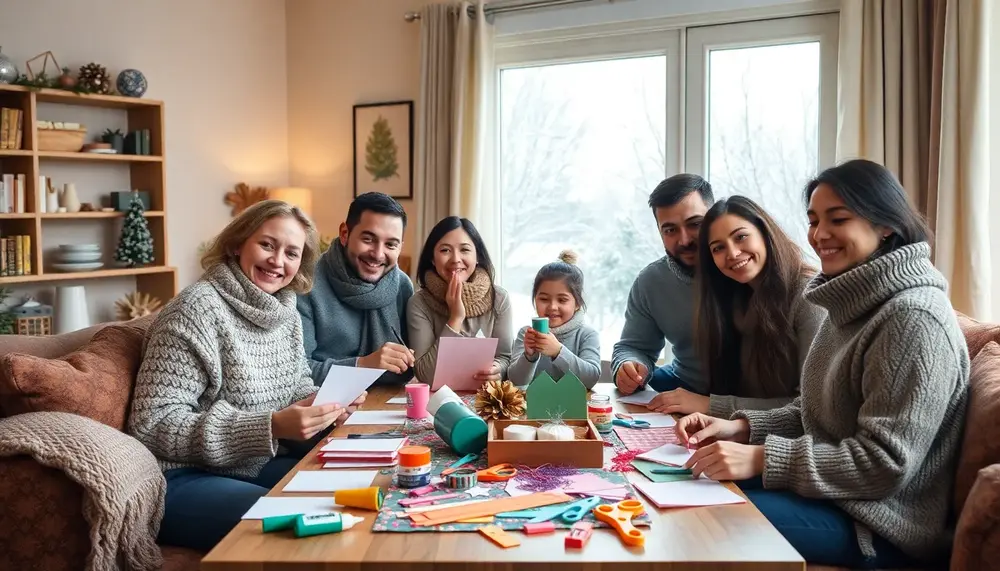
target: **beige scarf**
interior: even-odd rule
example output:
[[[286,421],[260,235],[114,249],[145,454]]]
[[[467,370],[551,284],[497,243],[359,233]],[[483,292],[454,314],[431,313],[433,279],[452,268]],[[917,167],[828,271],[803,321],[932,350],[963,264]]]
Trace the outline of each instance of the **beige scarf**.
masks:
[[[91,549],[83,568],[92,571],[122,568],[128,571],[151,571],[161,569],[162,557],[156,539],[164,511],[166,483],[154,456],[138,441],[115,429],[86,417],[62,412],[33,412],[0,419],[0,457],[28,455],[40,464],[58,469],[84,489],[82,513],[89,526]]]
[[[485,314],[490,311],[493,299],[493,285],[489,275],[483,268],[477,267],[472,276],[462,284],[462,298],[466,313],[466,317],[477,317]],[[442,315],[448,316],[450,312],[446,300],[446,296],[448,289],[448,282],[443,279],[433,270],[428,270],[424,276],[424,286],[432,296],[430,305],[432,310]]]

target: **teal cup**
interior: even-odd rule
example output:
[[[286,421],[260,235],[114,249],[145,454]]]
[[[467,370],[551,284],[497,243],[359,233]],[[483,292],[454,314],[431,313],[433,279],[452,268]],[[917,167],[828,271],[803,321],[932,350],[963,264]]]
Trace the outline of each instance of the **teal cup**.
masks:
[[[536,317],[532,319],[532,329],[539,333],[545,334],[549,333],[549,322],[547,317]]]

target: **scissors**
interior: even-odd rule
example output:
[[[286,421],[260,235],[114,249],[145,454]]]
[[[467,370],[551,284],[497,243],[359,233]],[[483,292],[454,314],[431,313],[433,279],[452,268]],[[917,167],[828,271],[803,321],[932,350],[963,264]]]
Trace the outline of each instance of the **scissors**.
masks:
[[[452,473],[464,465],[472,463],[478,460],[478,454],[470,453],[460,459],[456,462],[451,465],[441,472],[441,476],[446,476]]]
[[[617,419],[613,419],[612,424],[614,425],[638,429],[646,429],[651,428],[651,424],[647,421],[643,420],[627,419],[615,418]]]
[[[496,482],[509,480],[517,474],[517,471],[512,464],[502,463],[477,472],[478,480],[484,482]]]

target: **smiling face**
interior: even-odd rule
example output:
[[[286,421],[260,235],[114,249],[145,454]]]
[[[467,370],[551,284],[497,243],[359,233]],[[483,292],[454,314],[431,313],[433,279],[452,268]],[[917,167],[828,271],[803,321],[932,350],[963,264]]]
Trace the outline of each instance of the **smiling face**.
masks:
[[[579,307],[573,294],[564,280],[547,280],[540,283],[534,301],[536,312],[539,317],[548,317],[550,329],[564,324],[574,316]]]
[[[767,247],[765,239],[755,224],[739,216],[732,214],[726,214],[713,221],[709,229],[709,249],[716,266],[727,277],[737,282],[754,286],[762,273],[767,261]]]
[[[478,260],[475,247],[469,234],[463,228],[457,228],[444,235],[434,247],[433,265],[436,272],[443,280],[449,281],[456,272],[460,281],[464,282],[469,279],[475,270]]]
[[[820,258],[823,273],[829,276],[838,275],[862,263],[875,253],[884,237],[889,235],[889,230],[876,226],[847,207],[844,202],[828,184],[821,183],[816,188],[809,200],[808,216],[810,229],[808,235],[809,243]]]
[[[664,247],[667,253],[687,267],[692,268],[697,265],[698,235],[701,224],[708,207],[697,192],[691,192],[673,206],[655,208],[655,215]]]
[[[401,250],[404,230],[402,219],[397,216],[369,211],[364,211],[355,226],[349,230],[345,222],[340,227],[340,240],[345,249],[348,261],[363,281],[375,283],[396,266]]]
[[[266,293],[274,294],[289,284],[298,272],[301,262],[302,251],[305,245],[306,235],[301,223],[289,216],[277,216],[267,220],[245,241],[236,253],[240,267],[249,280]]]

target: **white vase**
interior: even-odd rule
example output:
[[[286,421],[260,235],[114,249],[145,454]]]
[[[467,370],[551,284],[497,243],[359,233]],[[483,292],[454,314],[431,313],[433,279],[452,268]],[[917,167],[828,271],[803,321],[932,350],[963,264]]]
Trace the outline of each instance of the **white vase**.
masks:
[[[45,192],[46,206],[46,212],[50,213],[54,213],[58,212],[59,207],[59,193],[54,189]]]
[[[71,183],[67,183],[64,185],[63,200],[63,206],[65,206],[68,212],[74,213],[80,211],[81,205],[75,188],[75,184]]]
[[[64,286],[56,288],[55,313],[55,332],[58,334],[76,331],[90,326],[86,297],[84,286]]]

